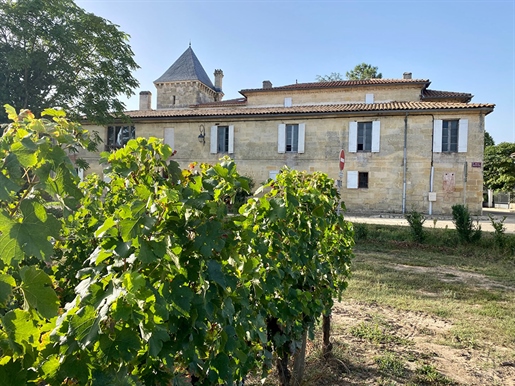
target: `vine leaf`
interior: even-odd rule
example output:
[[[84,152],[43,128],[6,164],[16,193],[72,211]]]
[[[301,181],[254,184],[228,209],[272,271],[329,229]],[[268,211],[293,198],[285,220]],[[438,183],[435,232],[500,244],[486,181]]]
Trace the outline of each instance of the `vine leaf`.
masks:
[[[16,284],[15,280],[12,276],[5,274],[0,274],[0,304],[4,306],[12,294],[12,288],[16,286]]]
[[[25,200],[21,202],[20,207],[23,217],[21,222],[11,220],[10,218],[0,213],[0,230],[3,234],[0,238],[0,254],[2,259],[6,264],[10,264],[12,260],[18,261],[22,259],[24,255],[36,257],[40,259],[50,256],[53,252],[53,246],[49,239],[51,237],[57,238],[59,234],[60,224],[58,220],[52,215],[48,215],[43,205],[35,201],[29,200]]]
[[[17,309],[7,312],[2,319],[2,323],[8,336],[10,345],[15,353],[20,354],[32,351],[31,348],[37,345],[38,342],[39,332],[33,319],[30,312]]]
[[[11,357],[5,364],[3,360],[0,366],[0,377],[3,386],[24,386],[27,384],[26,377],[27,373],[23,368],[20,360],[14,361]]]
[[[45,318],[50,319],[57,316],[59,302],[56,294],[52,287],[52,282],[50,278],[46,273],[31,266],[25,266],[20,269],[20,276],[22,280],[21,290],[23,291],[25,302],[25,309],[32,308],[37,310],[39,314]]]

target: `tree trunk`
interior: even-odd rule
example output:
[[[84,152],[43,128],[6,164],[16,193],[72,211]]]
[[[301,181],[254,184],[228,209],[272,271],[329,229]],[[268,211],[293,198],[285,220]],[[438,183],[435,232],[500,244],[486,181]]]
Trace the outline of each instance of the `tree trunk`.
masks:
[[[323,355],[324,357],[328,357],[331,353],[332,349],[332,344],[330,341],[330,318],[331,318],[330,314],[328,315],[323,315],[323,323],[322,327],[323,333]]]
[[[286,352],[283,357],[279,357],[276,362],[276,366],[281,386],[290,386],[291,376],[290,372],[288,368],[289,356]]]
[[[299,386],[301,385],[305,368],[306,347],[307,341],[307,329],[303,334],[302,339],[302,343],[301,347],[297,351],[294,356],[293,362],[292,381],[292,386]]]

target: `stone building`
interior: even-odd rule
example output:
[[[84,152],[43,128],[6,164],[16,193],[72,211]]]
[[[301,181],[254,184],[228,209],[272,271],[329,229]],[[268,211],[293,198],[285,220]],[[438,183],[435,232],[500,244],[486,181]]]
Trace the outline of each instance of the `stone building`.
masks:
[[[193,161],[214,163],[226,153],[236,161],[240,173],[252,177],[257,184],[275,176],[284,165],[300,170],[324,172],[336,180],[342,179],[341,195],[349,211],[370,211],[400,213],[416,210],[427,214],[449,214],[453,204],[467,204],[472,213],[480,213],[482,206],[483,178],[482,170],[485,116],[494,110],[494,104],[471,103],[472,95],[467,93],[430,90],[428,79],[413,79],[410,73],[404,73],[401,79],[380,79],[301,83],[274,87],[270,81],[264,81],[262,87],[240,90],[241,98],[223,101],[222,70],[215,70],[213,85],[190,46],[169,69],[154,82],[157,93],[157,107],[151,107],[152,94],[148,91],[140,92],[140,110],[127,112],[133,123],[92,128],[99,131],[107,150],[119,147],[135,136],[160,137],[178,151],[174,159],[184,166]],[[345,172],[339,173],[339,149],[345,149]],[[93,154],[89,160],[94,172],[102,172]]]

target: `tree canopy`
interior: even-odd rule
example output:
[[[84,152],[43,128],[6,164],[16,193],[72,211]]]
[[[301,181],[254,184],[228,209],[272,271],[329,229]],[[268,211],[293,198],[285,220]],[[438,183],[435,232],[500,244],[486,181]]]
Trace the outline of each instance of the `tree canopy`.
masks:
[[[485,131],[484,140],[484,146],[485,148],[489,146],[494,146],[495,144],[495,142],[493,138],[489,133]]]
[[[122,94],[128,96],[133,95],[133,89],[139,85],[131,72],[139,67],[133,59],[133,53],[128,43],[128,35],[118,29],[118,26],[79,7],[71,0],[0,0],[0,93],[0,107],[7,103],[18,109],[28,108],[37,115],[47,106],[65,108],[72,117],[84,117],[95,122],[102,123],[110,120],[111,114],[121,115],[126,106],[117,98]],[[0,122],[7,122],[7,115],[0,108]]]
[[[382,78],[382,74],[377,72],[378,68],[366,63],[362,63],[357,65],[350,71],[346,72],[346,80],[361,80],[378,78]],[[331,74],[322,76],[317,74],[316,79],[319,82],[325,82],[340,81],[344,80],[342,75],[338,72],[332,72]]]
[[[495,190],[496,191],[513,191],[515,184],[515,160],[513,156],[515,153],[515,143],[502,142],[500,144],[486,147],[484,155],[484,184],[486,188]]]
[[[382,78],[382,74],[377,72],[379,68],[366,63],[362,63],[357,65],[350,71],[346,72],[346,78],[349,80],[362,80],[369,79]]]

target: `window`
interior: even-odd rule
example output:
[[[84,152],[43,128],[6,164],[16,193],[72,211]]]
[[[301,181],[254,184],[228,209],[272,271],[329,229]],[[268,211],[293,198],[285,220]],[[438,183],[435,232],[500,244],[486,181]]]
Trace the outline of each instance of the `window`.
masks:
[[[370,152],[372,147],[372,122],[359,122],[357,130],[357,151],[366,151]]]
[[[299,124],[279,124],[278,129],[278,153],[304,153],[305,133],[305,126],[304,122]]]
[[[228,126],[211,126],[211,136],[210,151],[212,154],[221,153],[227,153],[231,154],[234,153],[234,128],[233,124]]]
[[[350,189],[356,189],[361,188],[366,189],[368,188],[369,174],[368,172],[348,171],[347,174],[347,188]]]
[[[135,138],[135,126],[109,126],[108,129],[107,143],[106,150],[110,150],[122,148],[129,140]]]
[[[453,119],[451,120],[434,120],[433,141],[433,151],[436,152],[452,153],[459,152],[467,152],[468,138],[468,119]]]
[[[368,188],[368,172],[359,172],[358,175],[358,188]]]
[[[458,128],[459,124],[458,120],[444,120],[442,124],[442,152],[457,152],[458,148]]]
[[[368,122],[349,122],[349,152],[379,152],[380,142],[380,121],[372,121]]]

